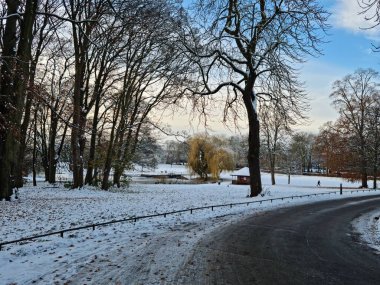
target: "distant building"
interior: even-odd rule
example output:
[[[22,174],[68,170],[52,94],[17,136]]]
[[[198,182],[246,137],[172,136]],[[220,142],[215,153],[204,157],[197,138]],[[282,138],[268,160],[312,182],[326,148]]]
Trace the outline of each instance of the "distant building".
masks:
[[[231,175],[232,177],[232,184],[243,185],[249,185],[250,183],[250,179],[249,168],[247,167],[245,167],[235,172]]]

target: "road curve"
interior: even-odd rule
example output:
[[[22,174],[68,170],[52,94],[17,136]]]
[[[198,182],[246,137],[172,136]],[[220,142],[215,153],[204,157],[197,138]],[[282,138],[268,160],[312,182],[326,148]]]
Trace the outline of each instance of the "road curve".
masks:
[[[380,256],[375,254],[370,248],[362,244],[357,235],[352,232],[351,221],[362,214],[371,210],[380,209],[380,195],[376,196],[353,198],[315,203],[268,212],[261,215],[255,215],[240,222],[215,231],[200,241],[184,267],[177,275],[176,284],[277,284],[343,284],[347,285],[374,284],[380,284]]]

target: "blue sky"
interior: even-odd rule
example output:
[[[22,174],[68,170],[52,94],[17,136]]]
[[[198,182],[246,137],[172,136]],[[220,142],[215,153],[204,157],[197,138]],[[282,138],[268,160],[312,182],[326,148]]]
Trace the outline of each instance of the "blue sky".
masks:
[[[372,52],[372,45],[379,42],[380,35],[379,28],[369,29],[364,29],[373,25],[365,20],[363,15],[358,15],[360,8],[355,0],[320,0],[324,4],[327,10],[331,13],[330,22],[331,27],[326,38],[327,43],[321,46],[323,55],[316,58],[309,58],[308,62],[304,64],[301,70],[301,79],[306,83],[306,90],[311,100],[310,103],[311,107],[310,118],[313,122],[308,126],[303,126],[300,130],[317,133],[319,128],[324,122],[333,121],[337,118],[337,113],[331,105],[331,101],[329,96],[333,82],[353,72],[359,68],[372,68],[379,71],[380,63],[380,54]]]
[[[380,52],[375,54],[372,50],[372,44],[380,43],[380,30],[378,27],[374,29],[364,29],[373,25],[365,20],[363,15],[359,15],[360,8],[356,0],[318,0],[331,14],[329,21],[331,28],[325,38],[326,42],[320,47],[324,55],[317,57],[310,57],[300,70],[300,79],[305,82],[306,92],[310,100],[310,104],[311,110],[309,114],[311,124],[297,127],[297,131],[302,131],[311,132],[317,134],[321,126],[328,121],[335,121],[338,116],[337,112],[331,105],[331,101],[329,95],[332,90],[332,85],[334,81],[338,80],[360,68],[371,68],[380,71]],[[204,126],[194,121],[194,118],[190,119],[193,123],[186,123],[183,118],[187,116],[181,113],[179,121],[175,118],[170,123],[174,131],[183,130],[196,133],[205,131]],[[220,122],[223,116],[219,113],[212,116],[209,122],[209,127],[208,131],[230,135],[236,129],[230,125],[232,131],[225,128]],[[247,129],[241,126],[240,133],[246,133]]]

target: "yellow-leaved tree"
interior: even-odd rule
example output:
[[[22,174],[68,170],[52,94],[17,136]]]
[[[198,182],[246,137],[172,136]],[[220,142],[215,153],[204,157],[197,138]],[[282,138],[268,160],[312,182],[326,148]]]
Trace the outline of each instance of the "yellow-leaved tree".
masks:
[[[225,147],[223,145],[222,139],[217,137],[210,137],[204,134],[200,134],[193,137],[189,140],[189,144],[188,167],[195,173],[199,175],[201,179],[207,180],[210,173],[213,179],[218,179],[222,171],[227,170],[233,170],[235,167],[234,157],[232,151]]]

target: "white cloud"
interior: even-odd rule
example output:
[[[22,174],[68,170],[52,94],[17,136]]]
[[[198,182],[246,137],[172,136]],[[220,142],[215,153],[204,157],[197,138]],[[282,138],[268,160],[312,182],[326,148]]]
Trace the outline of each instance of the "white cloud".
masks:
[[[301,78],[305,83],[306,91],[310,99],[309,103],[311,108],[309,115],[311,121],[310,125],[299,126],[297,129],[303,131],[318,133],[319,128],[328,121],[335,121],[338,116],[337,112],[334,108],[331,103],[332,102],[329,96],[332,90],[333,82],[350,73],[350,70],[330,62],[327,62],[319,58],[310,60],[304,64],[301,74]]]
[[[337,27],[345,29],[355,33],[360,33],[364,34],[368,37],[374,39],[374,38],[379,39],[380,37],[380,27],[372,27],[377,23],[371,18],[375,13],[374,9],[370,10],[365,14],[361,14],[362,9],[356,0],[336,0],[336,4],[332,9],[332,17],[333,25]]]

